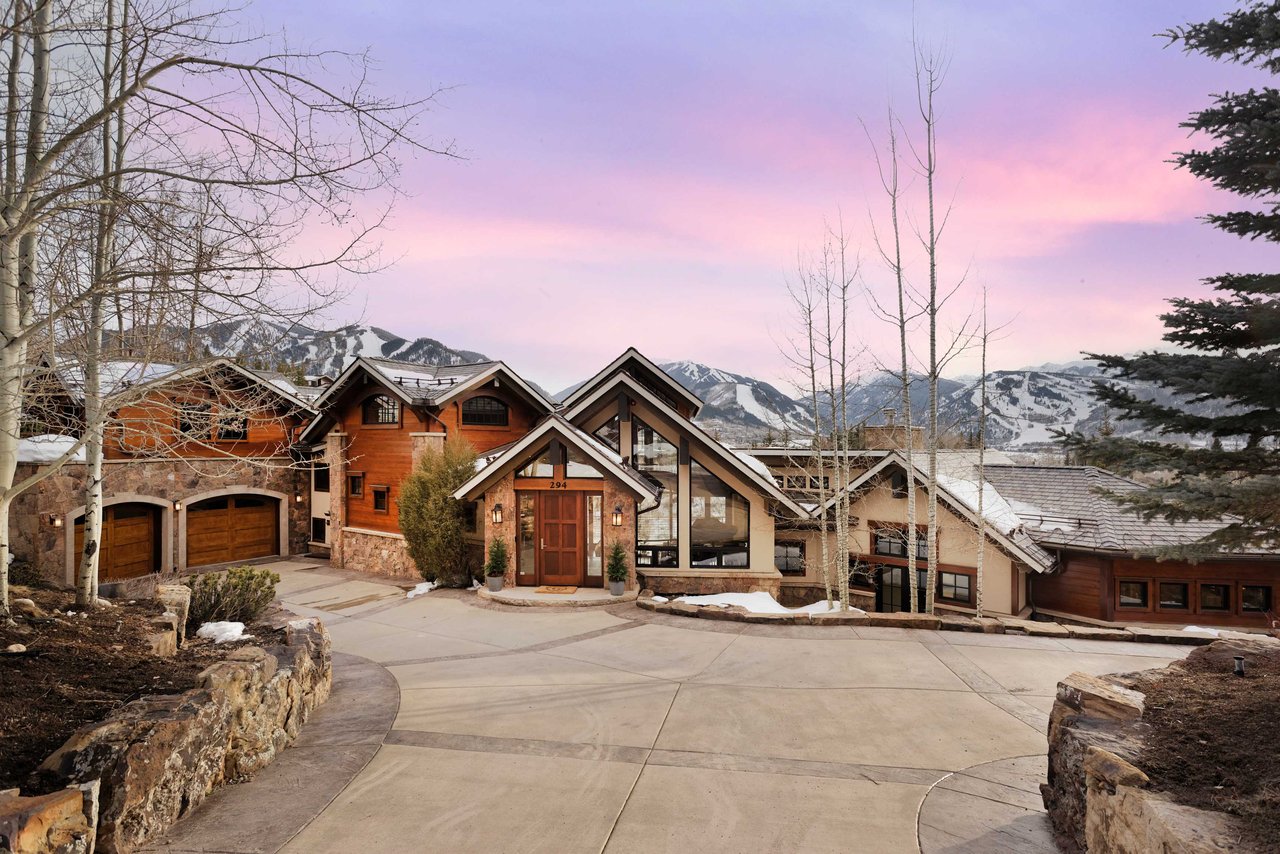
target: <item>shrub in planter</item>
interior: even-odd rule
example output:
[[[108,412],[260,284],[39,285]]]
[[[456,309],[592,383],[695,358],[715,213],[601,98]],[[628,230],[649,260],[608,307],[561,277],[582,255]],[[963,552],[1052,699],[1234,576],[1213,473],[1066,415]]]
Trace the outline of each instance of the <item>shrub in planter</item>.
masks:
[[[398,505],[400,529],[405,538],[407,550],[424,580],[433,580],[444,586],[463,587],[469,584],[476,565],[474,553],[466,537],[464,504],[451,497],[452,493],[475,473],[476,454],[469,444],[462,442],[447,442],[442,449],[430,449],[423,455],[414,469],[401,483]]]
[[[499,537],[494,539],[489,545],[488,558],[484,570],[487,580],[490,590],[500,590],[509,564],[509,555],[505,539]]]
[[[606,568],[606,576],[610,585],[610,592],[614,595],[621,595],[628,576],[629,565],[626,553],[620,543],[615,543],[610,551]]]
[[[188,629],[192,634],[203,623],[217,621],[234,621],[249,624],[259,617],[275,599],[275,587],[281,578],[269,569],[245,565],[232,568],[225,572],[216,572],[188,578],[185,583],[192,591],[187,623]]]

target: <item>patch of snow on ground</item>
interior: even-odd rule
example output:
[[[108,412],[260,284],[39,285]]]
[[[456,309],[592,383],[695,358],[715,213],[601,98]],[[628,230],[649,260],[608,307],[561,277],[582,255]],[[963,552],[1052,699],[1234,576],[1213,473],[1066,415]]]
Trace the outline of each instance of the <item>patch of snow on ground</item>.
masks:
[[[425,581],[417,585],[406,593],[406,599],[412,599],[430,592],[438,586],[438,582],[434,581]]]
[[[651,598],[651,601],[658,603],[666,603],[670,600],[664,596],[656,595]]]
[[[1190,625],[1183,628],[1182,631],[1193,632],[1199,632],[1208,634],[1216,637],[1220,635],[1220,630],[1213,628]]]
[[[827,600],[823,599],[817,602],[791,610],[795,613],[826,614],[827,613],[846,613],[859,616],[865,616],[867,612],[854,606],[850,606],[847,611],[841,611],[839,601],[833,601],[829,608]]]
[[[771,594],[763,591],[758,591],[753,593],[728,593],[705,595],[683,596],[677,598],[676,602],[700,606],[728,607],[739,606],[752,613],[770,614],[817,613],[828,613],[826,600],[796,609],[791,609],[781,605]],[[862,610],[851,607],[848,613],[865,614]],[[840,609],[837,602],[834,610]]]
[[[478,590],[483,586],[478,579],[473,579],[471,586],[469,589],[474,590]]]
[[[244,623],[235,621],[218,621],[203,623],[196,632],[197,636],[202,638],[211,639],[217,644],[237,641],[253,637],[244,632],[245,627]]]

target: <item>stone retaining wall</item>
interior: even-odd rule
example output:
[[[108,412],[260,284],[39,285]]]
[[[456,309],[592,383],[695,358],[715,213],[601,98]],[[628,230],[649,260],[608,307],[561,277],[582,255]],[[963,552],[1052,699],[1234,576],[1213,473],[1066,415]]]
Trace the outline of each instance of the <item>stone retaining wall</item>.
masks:
[[[1241,845],[1239,824],[1230,816],[1178,804],[1166,796],[1148,789],[1148,778],[1137,765],[1142,746],[1143,685],[1159,677],[1161,670],[1150,670],[1134,674],[1098,676],[1076,673],[1059,683],[1049,725],[1048,782],[1040,786],[1045,805],[1063,850],[1070,852],[1113,852],[1117,854],[1145,854],[1152,851],[1209,854],[1228,851],[1245,854],[1252,850]],[[1276,644],[1269,638],[1219,641],[1192,656],[1227,646],[1242,652]]]
[[[80,852],[93,850],[94,838],[84,839],[85,828],[96,824],[96,851],[128,853],[199,805],[216,787],[252,776],[291,743],[315,708],[328,698],[332,676],[329,636],[318,619],[281,619],[286,636],[284,644],[268,647],[243,647],[201,673],[198,687],[180,694],[145,697],[128,704],[103,722],[82,727],[40,767],[71,782],[75,798],[84,798],[87,808],[78,815],[66,807],[73,796],[65,792],[34,798],[16,797],[16,792],[0,793],[0,830],[14,854],[30,851]],[[97,798],[83,797],[81,790],[97,786]]]
[[[341,531],[340,568],[355,570],[377,576],[421,580],[421,575],[408,552],[406,543],[402,535],[368,531],[352,528],[345,528]]]

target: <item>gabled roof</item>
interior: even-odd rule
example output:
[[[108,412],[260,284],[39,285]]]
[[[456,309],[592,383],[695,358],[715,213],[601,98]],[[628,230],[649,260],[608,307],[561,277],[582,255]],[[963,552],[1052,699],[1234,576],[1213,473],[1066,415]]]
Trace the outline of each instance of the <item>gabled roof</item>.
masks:
[[[643,385],[647,385],[643,376],[676,398],[684,401],[692,407],[692,411],[695,416],[703,407],[703,401],[677,381],[672,378],[656,364],[642,354],[635,347],[630,347],[612,362],[565,397],[561,404],[566,409],[575,407],[577,403],[591,395],[614,375],[625,368],[636,375],[637,380]]]
[[[973,524],[977,523],[978,489],[982,489],[983,509],[988,537],[1031,568],[1044,572],[1052,570],[1055,558],[1044,549],[1024,530],[1020,519],[989,479],[980,488],[974,472],[965,477],[965,460],[959,457],[945,461],[940,453],[938,485],[938,496],[954,512]],[[849,483],[846,492],[855,492],[887,470],[897,468],[905,471],[907,467],[905,456],[895,449]],[[912,461],[917,483],[923,485],[928,479],[927,454],[913,454]],[[835,496],[811,513],[814,518],[819,518],[836,503]]]
[[[342,393],[354,378],[363,370],[376,378],[408,406],[440,407],[455,397],[499,377],[505,379],[537,410],[547,414],[555,408],[554,404],[501,361],[490,361],[458,365],[430,365],[371,357],[358,357],[345,368],[336,380],[315,399],[312,405],[322,412],[329,403]],[[299,441],[311,441],[325,419],[315,419]]]
[[[100,387],[104,396],[120,395],[127,390],[156,388],[175,381],[197,377],[219,371],[227,371],[269,391],[291,405],[308,413],[316,412],[312,405],[291,392],[289,386],[275,382],[226,358],[219,358],[206,362],[197,362],[181,365],[121,359],[104,360],[100,366]],[[83,366],[70,360],[59,363],[54,370],[74,403],[83,404],[84,398],[85,378]]]
[[[624,463],[618,454],[594,437],[579,429],[561,415],[551,414],[519,441],[508,446],[499,454],[489,457],[476,474],[453,493],[453,497],[459,500],[473,500],[515,465],[523,461],[529,453],[535,452],[553,435],[586,455],[602,470],[615,478],[637,497],[639,510],[647,510],[657,506],[661,489],[642,474]]]
[[[631,394],[641,399],[678,425],[708,450],[724,465],[735,472],[747,482],[757,487],[760,492],[773,499],[798,518],[809,518],[809,512],[779,488],[765,466],[748,455],[739,455],[713,438],[689,419],[684,417],[663,400],[626,373],[615,373],[589,395],[574,401],[573,405],[562,412],[571,421],[602,399],[611,395],[621,386],[625,386]]]
[[[1158,517],[1146,522],[1140,515],[1107,497],[1104,493],[1127,494],[1145,490],[1145,486],[1094,466],[1044,466],[996,465],[987,469],[987,477],[1008,500],[1032,538],[1044,546],[1133,553],[1193,543],[1221,528],[1226,521],[1200,520],[1174,522]]]

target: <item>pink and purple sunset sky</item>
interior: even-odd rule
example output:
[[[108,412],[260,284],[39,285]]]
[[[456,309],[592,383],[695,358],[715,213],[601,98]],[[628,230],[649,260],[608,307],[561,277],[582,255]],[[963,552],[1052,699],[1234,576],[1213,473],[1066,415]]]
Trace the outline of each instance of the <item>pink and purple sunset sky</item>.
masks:
[[[631,344],[657,359],[691,359],[780,383],[789,378],[777,344],[790,333],[785,284],[801,254],[820,244],[825,222],[840,218],[863,246],[867,284],[879,288],[887,281],[868,239],[867,217],[884,209],[861,119],[881,138],[890,101],[914,130],[910,2],[455,2],[264,0],[254,8],[264,24],[314,48],[369,49],[378,62],[380,89],[407,98],[448,86],[421,128],[433,138],[455,140],[463,160],[421,156],[406,162],[403,199],[381,239],[391,267],[354,283],[352,297],[328,318],[336,326],[359,319],[406,337],[428,336],[499,358],[552,391],[585,377]],[[992,320],[1011,323],[989,358],[994,368],[1078,359],[1080,351],[1125,352],[1159,345],[1164,299],[1207,293],[1199,278],[1229,269],[1266,269],[1270,251],[1218,233],[1196,219],[1233,201],[1166,162],[1192,143],[1178,123],[1216,92],[1257,83],[1251,72],[1183,54],[1152,34],[1181,23],[1208,19],[1231,8],[1230,0],[1009,0],[921,0],[915,12],[921,34],[948,51],[951,66],[938,102],[940,181],[955,210],[942,246],[945,282],[968,270],[968,306],[978,285],[988,286]],[[877,351],[891,353],[893,334],[856,302],[855,333]],[[976,354],[951,366],[951,373],[974,373]]]

